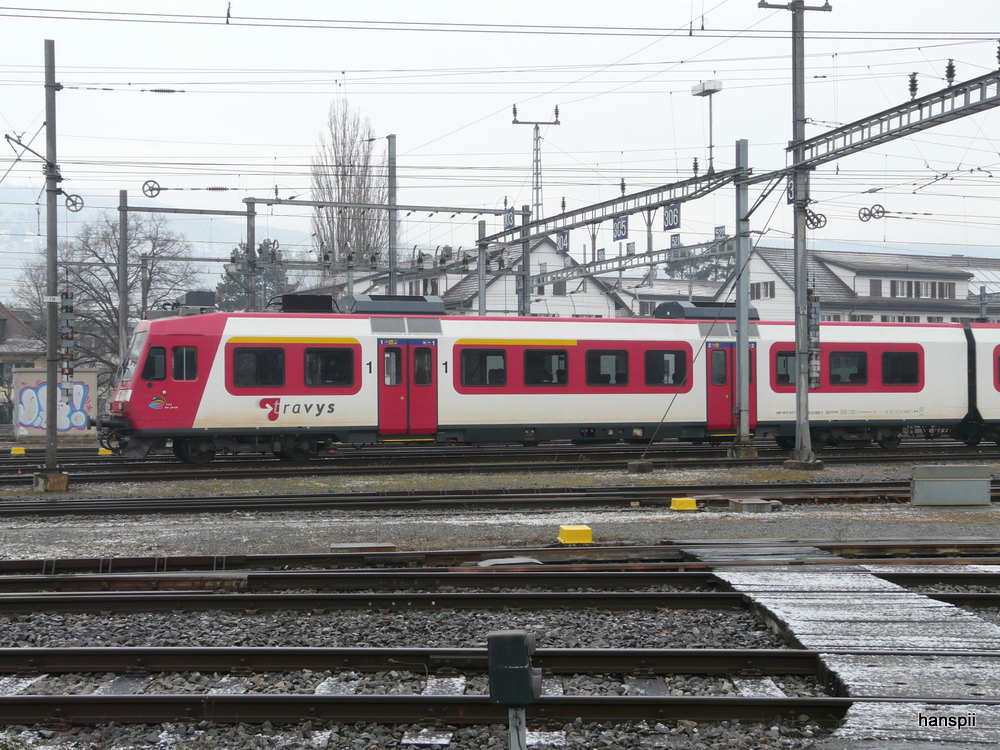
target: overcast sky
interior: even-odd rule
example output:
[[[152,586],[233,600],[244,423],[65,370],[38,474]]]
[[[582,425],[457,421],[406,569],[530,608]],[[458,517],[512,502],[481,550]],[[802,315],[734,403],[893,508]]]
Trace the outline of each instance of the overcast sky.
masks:
[[[309,197],[309,166],[331,102],[344,96],[368,118],[377,137],[397,134],[400,204],[497,208],[531,203],[532,127],[512,124],[511,105],[517,104],[519,119],[549,121],[558,105],[561,125],[541,128],[545,213],[558,214],[563,197],[570,210],[618,196],[623,178],[629,193],[691,177],[694,158],[706,169],[709,143],[708,101],[690,93],[700,81],[719,80],[723,88],[714,98],[715,168],[732,167],[735,139],[748,139],[751,165],[758,173],[783,167],[791,131],[790,43],[791,12],[759,8],[756,0],[547,0],[476,3],[452,0],[354,3],[299,0],[173,0],[169,2],[62,1],[0,7],[3,26],[1,128],[44,152],[43,40],[54,39],[58,81],[65,87],[57,96],[58,154],[66,192],[81,195],[88,208],[77,215],[60,210],[60,234],[69,235],[96,210],[115,210],[119,190],[127,189],[132,204],[242,210],[244,197]],[[896,243],[956,244],[956,251],[994,255],[1000,240],[1000,112],[989,111],[824,166],[812,178],[813,209],[830,220],[812,239],[846,241],[861,250]],[[947,60],[954,59],[958,82],[996,71],[1000,18],[995,0],[831,0],[832,11],[806,13],[808,136],[908,101],[908,75],[916,71],[920,95],[944,88]],[[469,216],[417,212],[403,219],[401,245],[474,245],[476,220]],[[681,236],[685,244],[705,241],[719,224],[733,230],[733,191],[729,187],[684,208]],[[5,144],[0,166],[0,204],[10,204],[8,187],[43,187],[41,164],[29,154],[12,168],[14,150]],[[789,237],[791,213],[778,189],[753,213],[752,228],[775,242]],[[279,225],[309,231],[308,212],[283,207],[262,218],[258,238]],[[212,247],[208,230],[187,236],[205,255],[227,255],[229,247]],[[883,220],[860,222],[857,210],[878,203],[888,212]],[[0,261],[0,289],[15,275],[19,260]],[[140,192],[147,179],[169,189],[152,202]],[[583,228],[570,237],[574,255],[590,240]],[[598,243],[613,252],[609,222]],[[668,245],[667,233],[656,231],[656,247]]]

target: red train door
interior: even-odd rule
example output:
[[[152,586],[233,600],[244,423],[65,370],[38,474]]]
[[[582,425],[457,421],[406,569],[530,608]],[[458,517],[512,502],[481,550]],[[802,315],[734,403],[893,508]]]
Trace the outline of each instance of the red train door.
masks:
[[[378,408],[379,434],[383,436],[433,436],[437,431],[436,340],[413,340],[379,339],[379,403]]]
[[[708,359],[707,370],[707,428],[710,432],[726,434],[735,434],[738,427],[738,416],[735,410],[738,384],[736,374],[736,348],[733,342],[713,342],[707,344],[706,350]],[[756,427],[756,397],[754,373],[756,354],[754,344],[750,343],[750,397],[749,402],[750,430]]]

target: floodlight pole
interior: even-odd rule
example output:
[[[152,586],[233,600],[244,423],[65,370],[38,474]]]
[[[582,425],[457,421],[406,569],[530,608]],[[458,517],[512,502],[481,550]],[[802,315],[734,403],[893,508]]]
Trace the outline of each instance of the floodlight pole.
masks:
[[[713,95],[722,90],[722,82],[715,80],[705,81],[695,85],[692,89],[692,96],[707,98],[709,103],[709,153],[707,174],[714,174],[714,148],[713,125]]]

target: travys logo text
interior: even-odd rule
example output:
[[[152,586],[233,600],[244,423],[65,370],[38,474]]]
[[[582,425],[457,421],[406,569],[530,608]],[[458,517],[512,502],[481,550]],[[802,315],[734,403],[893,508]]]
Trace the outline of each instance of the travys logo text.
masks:
[[[280,396],[273,398],[264,398],[259,401],[259,407],[268,411],[267,417],[269,421],[277,421],[282,415],[305,415],[316,417],[332,414],[335,409],[335,404],[331,402],[282,403]]]

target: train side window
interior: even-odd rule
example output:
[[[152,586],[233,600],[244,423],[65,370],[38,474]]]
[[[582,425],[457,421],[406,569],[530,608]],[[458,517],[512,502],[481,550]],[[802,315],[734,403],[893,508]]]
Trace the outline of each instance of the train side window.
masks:
[[[384,366],[383,377],[385,386],[400,386],[403,382],[402,351],[400,347],[387,347],[383,352]]]
[[[141,378],[148,381],[155,380],[164,380],[166,377],[166,347],[155,346],[150,348],[141,374]]]
[[[305,373],[305,385],[313,387],[349,387],[354,385],[354,350],[347,348],[307,348],[304,355]]]
[[[835,352],[830,353],[830,384],[836,386],[848,386],[865,385],[868,381],[867,352]]]
[[[685,352],[681,350],[650,350],[645,352],[645,385],[650,386],[668,385],[675,386],[684,386],[687,376],[687,357]]]
[[[432,385],[433,381],[433,360],[431,347],[416,347],[413,353],[414,381],[414,385],[421,386]]]
[[[586,385],[591,386],[623,386],[628,384],[628,353],[624,351],[591,350],[586,352]]]
[[[261,348],[239,347],[234,349],[233,356],[233,382],[235,387],[274,387],[283,386],[285,381],[284,368],[284,350],[279,348]]]
[[[181,346],[172,348],[172,378],[176,381],[188,381],[197,379],[197,348],[189,346]]]
[[[919,385],[919,352],[882,352],[882,385]]]
[[[793,351],[780,351],[776,353],[775,362],[775,384],[781,386],[787,386],[794,384],[796,373],[796,353]]]
[[[464,349],[461,354],[461,382],[463,386],[505,386],[507,381],[506,356],[505,350],[483,349]]]
[[[524,354],[524,379],[525,385],[566,385],[568,380],[567,355],[566,350],[526,350]]]
[[[710,364],[711,370],[711,385],[718,386],[726,385],[728,381],[728,355],[726,349],[719,348],[715,348],[711,350]]]

